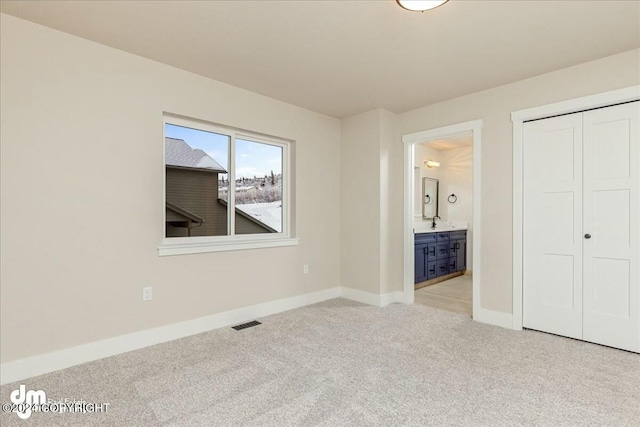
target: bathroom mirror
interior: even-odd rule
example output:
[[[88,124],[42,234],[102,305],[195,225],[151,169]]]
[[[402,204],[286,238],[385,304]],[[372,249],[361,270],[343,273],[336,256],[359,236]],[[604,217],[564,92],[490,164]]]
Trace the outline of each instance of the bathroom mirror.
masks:
[[[433,219],[434,216],[438,216],[438,200],[439,180],[425,177],[422,181],[422,207],[422,214],[423,218],[428,219]]]

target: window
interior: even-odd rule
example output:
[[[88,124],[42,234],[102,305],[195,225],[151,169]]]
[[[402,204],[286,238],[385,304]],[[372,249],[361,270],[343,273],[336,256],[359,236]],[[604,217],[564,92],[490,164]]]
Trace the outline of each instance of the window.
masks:
[[[167,255],[293,245],[298,241],[290,236],[289,151],[291,142],[273,137],[269,137],[189,119],[164,115],[164,152],[165,182],[164,231],[163,242],[159,249],[160,255]]]

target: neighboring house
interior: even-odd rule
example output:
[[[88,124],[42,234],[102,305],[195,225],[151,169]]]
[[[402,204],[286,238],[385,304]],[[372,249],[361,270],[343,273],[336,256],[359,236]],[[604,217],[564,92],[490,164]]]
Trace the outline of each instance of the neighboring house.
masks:
[[[166,237],[209,236],[227,235],[227,203],[219,198],[218,189],[218,175],[228,173],[222,166],[202,150],[194,149],[183,140],[167,137],[165,144],[166,186]],[[277,231],[260,221],[236,209],[235,217],[236,229],[236,234],[273,233]]]

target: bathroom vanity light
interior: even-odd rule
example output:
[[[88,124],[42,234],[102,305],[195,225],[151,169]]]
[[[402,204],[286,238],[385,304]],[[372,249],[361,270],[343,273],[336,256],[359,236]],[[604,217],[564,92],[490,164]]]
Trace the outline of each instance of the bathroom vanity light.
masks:
[[[424,165],[428,167],[429,168],[435,168],[440,167],[440,163],[436,161],[430,160],[428,160],[424,162]]]
[[[395,0],[402,8],[412,11],[417,11],[421,12],[435,8],[447,2],[449,0]]]

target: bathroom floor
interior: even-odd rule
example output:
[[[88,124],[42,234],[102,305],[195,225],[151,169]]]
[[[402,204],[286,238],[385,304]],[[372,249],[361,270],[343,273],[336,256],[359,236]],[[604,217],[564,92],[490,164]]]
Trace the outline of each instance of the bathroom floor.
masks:
[[[436,284],[419,289],[415,291],[415,303],[426,305],[431,307],[463,314],[472,315],[472,277],[469,275],[463,275]]]

